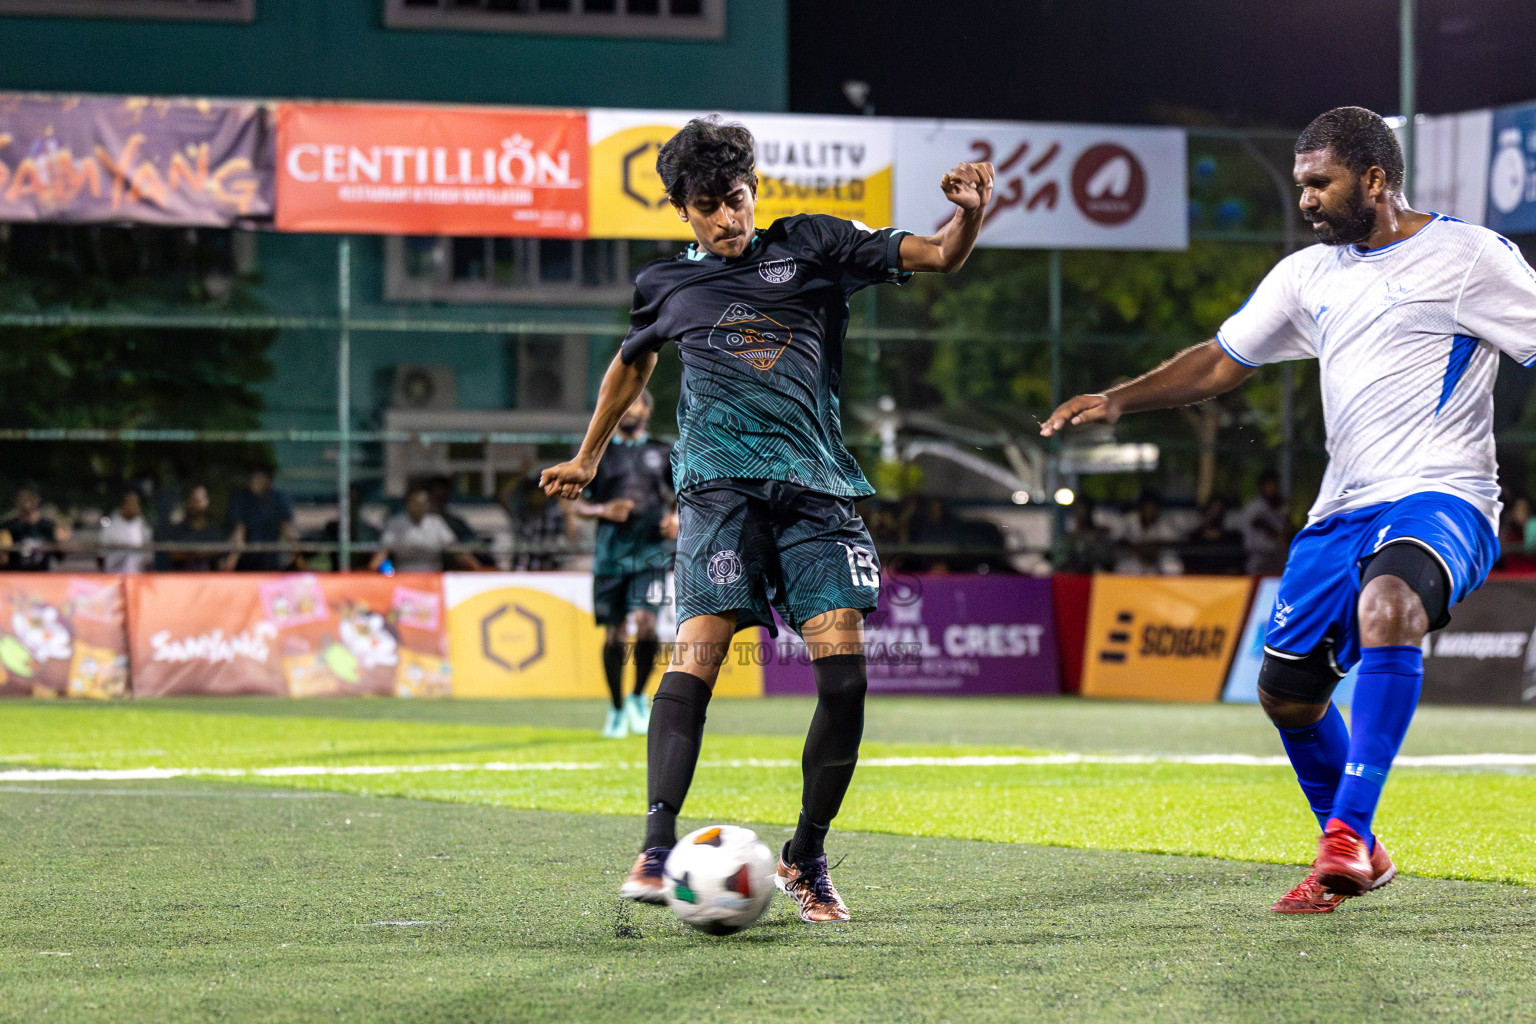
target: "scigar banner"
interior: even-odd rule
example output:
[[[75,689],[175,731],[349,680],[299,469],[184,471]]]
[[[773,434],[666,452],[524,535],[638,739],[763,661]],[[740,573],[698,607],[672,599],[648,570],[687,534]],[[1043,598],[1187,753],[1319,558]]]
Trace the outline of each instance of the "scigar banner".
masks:
[[[39,221],[85,223],[120,222],[218,227],[273,217],[273,149],[268,107],[261,103],[184,99],[0,93],[0,221]]]
[[[277,227],[284,231],[486,236],[583,237],[587,235],[587,117],[580,111],[329,104],[280,104],[278,111]]]
[[[1188,246],[1185,134],[1177,129],[1007,122],[901,120],[896,131],[896,225],[920,233],[932,233],[954,213],[938,185],[944,173],[958,162],[992,162],[996,170],[994,193],[977,245],[1004,248],[1180,250]]]
[[[763,227],[778,218],[806,213],[823,213],[879,227],[891,226],[894,123],[885,119],[749,114],[721,114],[722,120],[742,122],[755,137],[759,190],[756,220]],[[700,112],[596,109],[589,111],[592,238],[692,239],[691,231],[670,206],[655,167],[659,147]]]
[[[1095,577],[1090,613],[1082,690],[1083,696],[1175,701],[1209,702],[1218,700],[1241,632],[1252,583],[1248,577],[1153,577],[1104,575]]]

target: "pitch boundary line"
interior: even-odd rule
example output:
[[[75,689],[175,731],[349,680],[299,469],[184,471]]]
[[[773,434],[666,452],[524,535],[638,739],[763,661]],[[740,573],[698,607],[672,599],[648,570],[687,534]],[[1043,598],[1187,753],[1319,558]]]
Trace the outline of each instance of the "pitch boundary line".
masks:
[[[30,783],[60,781],[134,781],[201,777],[244,779],[405,775],[429,773],[627,771],[645,768],[642,762],[558,762],[431,763],[396,765],[296,765],[246,769],[202,767],[176,768],[149,767],[116,769],[21,768],[0,770],[0,783]],[[1067,753],[1040,755],[911,756],[862,758],[860,768],[936,767],[940,768],[1068,766],[1075,765],[1154,765],[1282,767],[1290,764],[1285,757],[1236,754],[1177,755],[1112,755]],[[1503,769],[1536,767],[1536,754],[1479,753],[1473,754],[1398,756],[1393,766],[1401,768]],[[700,762],[700,768],[793,768],[801,766],[797,759],[731,759]]]

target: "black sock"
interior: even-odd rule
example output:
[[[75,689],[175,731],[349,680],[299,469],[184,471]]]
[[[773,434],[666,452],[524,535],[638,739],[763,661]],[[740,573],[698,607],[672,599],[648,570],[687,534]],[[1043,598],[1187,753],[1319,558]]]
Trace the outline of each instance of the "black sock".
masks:
[[[670,847],[676,844],[675,823],[689,789],[699,756],[711,687],[698,677],[685,672],[669,671],[662,676],[654,696],[648,736],[648,809],[644,848]]]
[[[856,766],[864,719],[864,700],[867,688],[866,665],[864,654],[827,656],[812,662],[819,700],[807,736],[802,759],[803,783],[802,809],[796,831],[789,845],[790,860],[810,859],[824,855],[824,838],[849,786]]]
[[[602,652],[603,666],[613,708],[620,709],[623,704],[622,676],[624,657],[624,645],[622,641],[611,641],[604,644]]]
[[[635,695],[644,693],[655,664],[659,649],[659,641],[653,637],[636,641],[634,647],[635,682],[633,691]]]

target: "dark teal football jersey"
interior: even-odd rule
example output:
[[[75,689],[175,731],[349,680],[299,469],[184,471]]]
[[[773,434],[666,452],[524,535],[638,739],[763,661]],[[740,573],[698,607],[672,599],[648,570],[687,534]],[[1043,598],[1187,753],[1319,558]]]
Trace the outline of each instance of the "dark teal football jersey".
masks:
[[[849,321],[849,296],[869,284],[904,281],[896,260],[903,231],[871,228],[825,215],[802,215],[779,220],[756,233],[745,255],[735,259],[718,258],[693,245],[674,259],[651,262],[638,273],[630,328],[620,352],[625,363],[670,341],[677,341],[683,370],[677,415],[679,439],[672,452],[674,488],[679,492],[721,479],[779,480],[840,497],[864,497],[874,492],[843,442],[839,395],[844,340]]]

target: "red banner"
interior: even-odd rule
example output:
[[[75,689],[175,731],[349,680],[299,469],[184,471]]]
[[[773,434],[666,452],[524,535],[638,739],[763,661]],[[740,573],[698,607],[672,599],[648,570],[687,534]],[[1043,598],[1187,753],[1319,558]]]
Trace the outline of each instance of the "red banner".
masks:
[[[126,578],[134,694],[139,697],[195,694],[348,695],[447,696],[451,689],[440,575],[434,574],[372,575],[164,574]]]
[[[583,112],[515,109],[283,104],[278,109],[278,228],[286,231],[437,235],[582,237],[586,234],[588,201],[587,118]]]
[[[48,96],[0,92],[0,221],[121,222],[224,227],[242,221],[269,219],[273,211],[273,148],[267,107],[260,103],[133,97]]]
[[[128,686],[128,661],[122,584],[117,576],[70,576],[39,573],[0,573],[0,695],[89,697],[100,698],[126,696]]]

